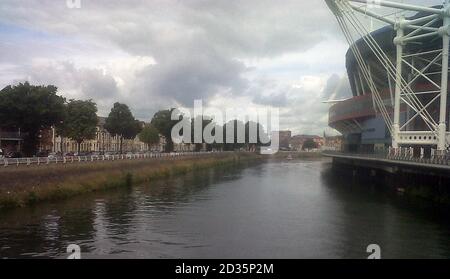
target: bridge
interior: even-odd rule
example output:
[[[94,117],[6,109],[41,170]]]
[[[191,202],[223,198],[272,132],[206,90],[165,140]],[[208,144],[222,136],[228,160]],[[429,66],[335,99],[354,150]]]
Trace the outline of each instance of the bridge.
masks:
[[[413,157],[406,153],[400,154],[395,154],[387,152],[385,153],[367,154],[359,153],[351,153],[331,151],[322,152],[323,156],[328,157],[333,159],[333,162],[346,165],[357,168],[364,168],[384,171],[393,174],[400,172],[423,174],[437,176],[450,176],[450,157],[446,156],[436,156],[428,158]]]

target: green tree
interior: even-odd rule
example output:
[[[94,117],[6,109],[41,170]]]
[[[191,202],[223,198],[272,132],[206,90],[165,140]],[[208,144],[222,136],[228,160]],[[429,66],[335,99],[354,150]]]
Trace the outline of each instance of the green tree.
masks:
[[[139,134],[139,140],[145,143],[150,147],[152,145],[159,143],[159,134],[157,129],[150,124],[147,124],[142,130]]]
[[[25,155],[30,156],[36,153],[39,137],[45,129],[49,129],[63,120],[65,107],[64,104],[66,100],[62,97],[57,95],[57,87],[52,85],[44,86],[34,86],[26,82],[13,86],[7,86],[0,91],[0,123],[2,126],[13,127],[19,129],[24,137],[23,148]]]
[[[215,141],[211,144],[208,144],[207,146],[207,150],[210,151],[214,149],[217,150],[224,150],[224,142],[225,140],[222,134],[222,142]],[[213,130],[212,131],[212,135],[214,135],[215,136],[217,131],[224,130],[223,126],[216,124]]]
[[[180,120],[171,120],[171,115],[174,109],[172,108],[173,109],[157,111],[153,117],[151,121],[151,123],[159,132],[159,133],[165,137],[166,141],[165,152],[169,152],[173,151],[173,142],[171,137],[171,133],[172,129],[179,121]]]
[[[197,152],[201,151],[202,148],[205,141],[203,134],[205,128],[208,124],[212,122],[212,121],[213,120],[206,116],[200,115],[195,118],[191,118],[191,141],[195,146],[195,151]],[[201,125],[201,135],[201,143],[196,143],[195,140],[195,124],[197,120]],[[209,144],[206,146],[207,150],[208,150],[212,149],[210,145]]]
[[[77,148],[78,154],[80,151],[81,143],[85,140],[96,138],[95,137],[97,129],[98,120],[97,115],[97,107],[95,103],[91,100],[84,101],[80,100],[70,100],[67,105],[65,117],[62,124],[58,130],[60,134],[69,138],[77,142]]]
[[[66,131],[65,122],[67,118],[67,104],[65,104],[65,108],[62,115],[62,120],[54,125],[55,131],[55,136],[57,136],[61,137],[60,146],[61,153],[62,152],[64,152],[64,139],[67,138]]]
[[[238,131],[241,131],[245,133],[245,124],[241,121],[237,120],[233,120],[228,122],[223,126],[224,144],[224,149],[227,151],[232,151],[244,147],[245,143],[245,134],[244,137],[243,142],[239,142],[239,141],[243,140],[238,138]],[[230,127],[233,126],[233,131],[230,131],[230,135],[227,135],[227,132],[228,128],[226,127]],[[227,142],[227,137],[229,136],[232,138],[231,142]]]
[[[263,125],[257,122],[251,121],[249,121],[245,123],[245,141],[247,145],[247,148],[250,149],[258,147],[263,145],[263,143],[267,143],[269,140],[268,136],[265,130]],[[257,133],[251,137],[250,138],[250,133]]]
[[[141,129],[141,125],[139,121],[135,119],[129,108],[126,104],[123,104],[116,102],[110,112],[105,122],[105,129],[113,136],[117,135],[120,139],[120,153],[122,153],[123,139],[134,139]]]
[[[318,148],[318,144],[312,139],[308,139],[303,143],[302,150],[305,150]]]

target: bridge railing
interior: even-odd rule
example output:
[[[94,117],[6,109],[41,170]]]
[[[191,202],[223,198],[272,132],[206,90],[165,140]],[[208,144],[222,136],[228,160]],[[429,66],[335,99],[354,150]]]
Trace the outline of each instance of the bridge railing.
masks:
[[[343,155],[359,157],[368,158],[372,158],[392,160],[399,161],[406,161],[427,164],[450,165],[450,152],[445,152],[442,154],[437,153],[437,151],[431,148],[431,153],[429,156],[425,156],[425,153],[423,149],[420,149],[420,152],[414,152],[414,148],[400,148],[396,149],[390,148],[388,150],[379,152],[369,153],[355,153],[351,152],[329,151],[323,151],[322,154],[327,155]]]

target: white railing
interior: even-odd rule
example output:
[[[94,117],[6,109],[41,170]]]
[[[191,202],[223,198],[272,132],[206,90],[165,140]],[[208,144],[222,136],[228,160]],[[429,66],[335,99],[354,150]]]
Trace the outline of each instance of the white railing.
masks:
[[[227,153],[234,151],[222,151],[220,152],[185,152],[163,153],[128,154],[106,155],[73,156],[42,157],[18,158],[0,158],[0,165],[3,165],[3,167],[14,166],[49,165],[60,164],[71,164],[76,163],[105,161],[128,160],[158,159],[167,158],[193,157],[197,156],[212,155]]]
[[[401,147],[396,149],[390,148],[382,152],[370,153],[357,153],[347,152],[327,151],[323,151],[322,154],[331,156],[334,155],[340,155],[358,157],[368,158],[385,159],[396,161],[407,161],[425,164],[450,165],[450,152],[445,152],[439,155],[436,149],[431,149],[429,156],[425,157],[424,148],[421,148],[415,152],[412,147]]]

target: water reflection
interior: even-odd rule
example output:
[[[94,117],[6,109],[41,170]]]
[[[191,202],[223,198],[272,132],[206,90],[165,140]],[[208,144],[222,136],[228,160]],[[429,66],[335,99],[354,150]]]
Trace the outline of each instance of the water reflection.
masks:
[[[448,236],[450,226],[446,218],[447,210],[437,210],[436,205],[406,198],[386,191],[385,187],[378,182],[367,178],[356,179],[332,169],[330,164],[324,164],[322,174],[322,184],[328,189],[331,199],[344,217],[339,219],[341,223],[339,233],[342,237],[340,258],[347,258],[356,256],[366,257],[365,248],[372,243],[378,244],[382,249],[382,257],[387,258],[448,258],[450,254],[450,240]]]
[[[382,246],[382,256],[395,258],[422,257],[448,257],[450,253],[449,224],[430,210],[387,194],[377,185],[354,180],[333,172],[328,162],[308,161],[270,162],[263,164],[198,171],[178,178],[157,181],[134,187],[87,195],[56,203],[39,205],[33,208],[14,210],[0,214],[0,257],[66,257],[65,250],[70,243],[80,244],[84,258],[108,257],[173,258],[208,258],[367,258],[366,247],[373,242]]]

